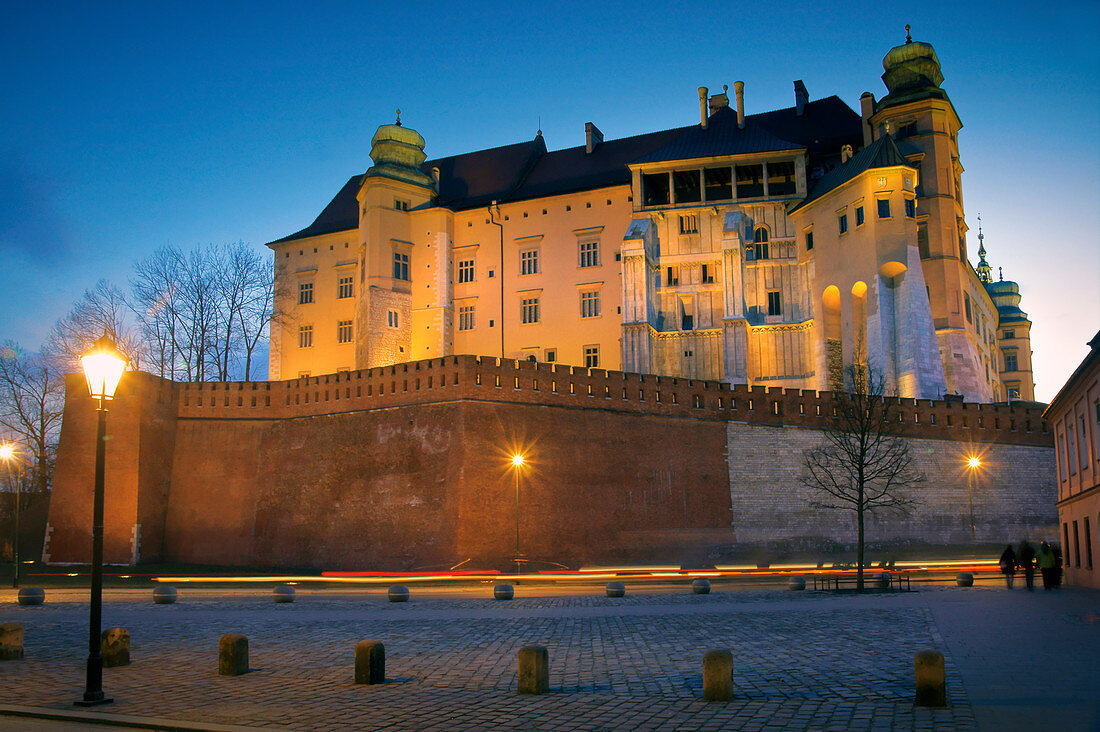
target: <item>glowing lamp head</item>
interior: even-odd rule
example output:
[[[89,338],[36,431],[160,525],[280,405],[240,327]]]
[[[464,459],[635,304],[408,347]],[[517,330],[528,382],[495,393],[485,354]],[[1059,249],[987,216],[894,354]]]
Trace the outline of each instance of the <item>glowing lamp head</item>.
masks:
[[[525,462],[525,457],[521,454],[514,454],[511,459],[512,465],[516,467],[522,467]]]
[[[119,352],[110,337],[105,335],[96,341],[90,351],[80,358],[91,396],[101,400],[109,400],[113,398],[122,374],[127,365],[127,360],[123,354]]]
[[[969,469],[975,469],[981,466],[981,462],[979,458],[974,456],[968,458],[967,464]]]
[[[4,444],[0,446],[0,458],[6,461],[12,459],[15,454],[15,447],[11,444]]]

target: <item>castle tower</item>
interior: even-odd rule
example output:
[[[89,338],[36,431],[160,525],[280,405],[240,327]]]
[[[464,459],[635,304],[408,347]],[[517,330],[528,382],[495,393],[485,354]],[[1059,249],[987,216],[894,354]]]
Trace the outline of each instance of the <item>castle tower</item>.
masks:
[[[1030,345],[1030,332],[1031,322],[1026,313],[1019,308],[1021,298],[1019,286],[1015,281],[1004,281],[1002,275],[997,282],[991,281],[985,285],[997,307],[998,317],[997,344],[1000,352],[999,365],[1000,376],[1008,401],[1022,400],[1034,401],[1034,380],[1032,368],[1032,353]]]

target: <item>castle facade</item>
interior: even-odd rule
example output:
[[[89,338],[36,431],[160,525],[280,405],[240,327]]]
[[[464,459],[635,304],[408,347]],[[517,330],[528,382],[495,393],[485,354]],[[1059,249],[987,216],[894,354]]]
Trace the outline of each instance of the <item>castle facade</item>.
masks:
[[[958,137],[962,124],[942,85],[940,64],[930,44],[907,41],[884,57],[886,96],[862,95],[858,114],[836,96],[812,101],[803,82],[795,82],[794,107],[746,115],[743,83],[715,95],[700,87],[698,124],[609,141],[593,123],[586,124],[584,146],[549,152],[541,132],[531,141],[428,161],[423,136],[398,122],[380,127],[372,140],[371,168],[349,180],[309,227],[267,245],[275,252],[277,299],[271,334],[271,380],[345,372],[462,353],[721,382],[825,391],[843,389],[847,366],[872,366],[901,397],[935,399],[954,392],[975,403],[1034,399],[1029,328],[1016,283],[992,280],[983,244],[977,269],[968,262]]]

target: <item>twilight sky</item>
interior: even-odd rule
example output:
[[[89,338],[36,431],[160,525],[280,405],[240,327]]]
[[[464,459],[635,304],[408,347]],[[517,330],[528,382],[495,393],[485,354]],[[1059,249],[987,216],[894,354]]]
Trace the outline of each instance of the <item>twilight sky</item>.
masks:
[[[991,265],[1019,283],[1032,325],[1037,399],[1048,401],[1083,357],[1100,317],[1100,3],[1089,0],[1077,3],[854,3],[828,11],[819,3],[538,3],[537,10],[506,3],[86,3],[7,3],[0,7],[0,67],[5,69],[0,120],[0,336],[35,350],[80,293],[104,276],[124,286],[132,263],[166,242],[189,246],[243,240],[257,246],[307,226],[350,176],[368,168],[371,136],[401,108],[403,122],[423,134],[431,158],[531,139],[540,123],[550,150],[584,144],[584,122],[594,121],[610,139],[698,122],[697,87],[745,82],[748,114],[794,105],[792,80],[804,79],[813,100],[836,93],[857,112],[862,91],[884,96],[881,59],[912,24],[914,39],[932,43],[940,59],[947,90],[965,126],[959,136],[970,253],[976,258],[979,212]]]

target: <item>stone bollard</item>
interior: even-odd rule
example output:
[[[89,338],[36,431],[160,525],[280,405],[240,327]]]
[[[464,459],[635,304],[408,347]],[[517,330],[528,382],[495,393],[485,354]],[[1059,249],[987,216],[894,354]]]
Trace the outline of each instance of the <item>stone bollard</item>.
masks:
[[[233,676],[246,674],[249,670],[248,653],[248,640],[244,635],[232,633],[221,636],[219,644],[218,674],[224,676]]]
[[[44,603],[45,595],[43,588],[24,587],[19,589],[17,596],[18,605],[29,606],[40,605]]]
[[[102,663],[105,668],[124,666],[130,665],[130,634],[126,629],[117,627],[104,630],[101,635],[101,651]]]
[[[518,655],[518,694],[542,694],[549,691],[549,675],[548,652],[544,646],[531,645],[520,648]]]
[[[959,587],[972,587],[975,579],[971,573],[959,573],[956,577],[956,582]]]
[[[804,576],[791,576],[788,580],[788,590],[797,591],[805,590],[806,586],[806,580]]]
[[[407,602],[411,596],[409,590],[406,586],[400,585],[392,585],[388,591],[388,598],[389,602]]]
[[[874,587],[881,590],[889,590],[891,587],[891,579],[889,574],[885,573],[880,573],[875,576],[874,583]]]
[[[272,591],[272,596],[275,603],[293,603],[295,599],[295,590],[293,586],[283,584],[275,586]]]
[[[703,578],[699,578],[692,581],[692,590],[693,594],[709,594],[711,590],[711,584],[709,580]]]
[[[625,596],[625,585],[620,582],[610,582],[606,584],[605,592],[607,597],[620,598]]]
[[[731,651],[727,649],[714,649],[706,652],[703,659],[703,696],[705,701],[729,701],[733,696],[732,674],[733,670],[733,657]]]
[[[497,600],[511,600],[514,596],[514,589],[512,585],[506,584],[495,585],[493,592],[494,598]]]
[[[381,684],[385,682],[385,650],[382,641],[359,641],[355,648],[355,661],[354,684]]]
[[[24,657],[23,646],[23,638],[24,630],[21,624],[8,622],[0,624],[0,661],[13,660],[19,660]]]
[[[172,604],[176,602],[178,595],[176,588],[166,585],[159,585],[153,589],[153,598],[154,604]]]
[[[916,705],[931,707],[945,707],[947,704],[944,657],[942,653],[932,650],[925,650],[917,653],[914,658],[916,694]]]

